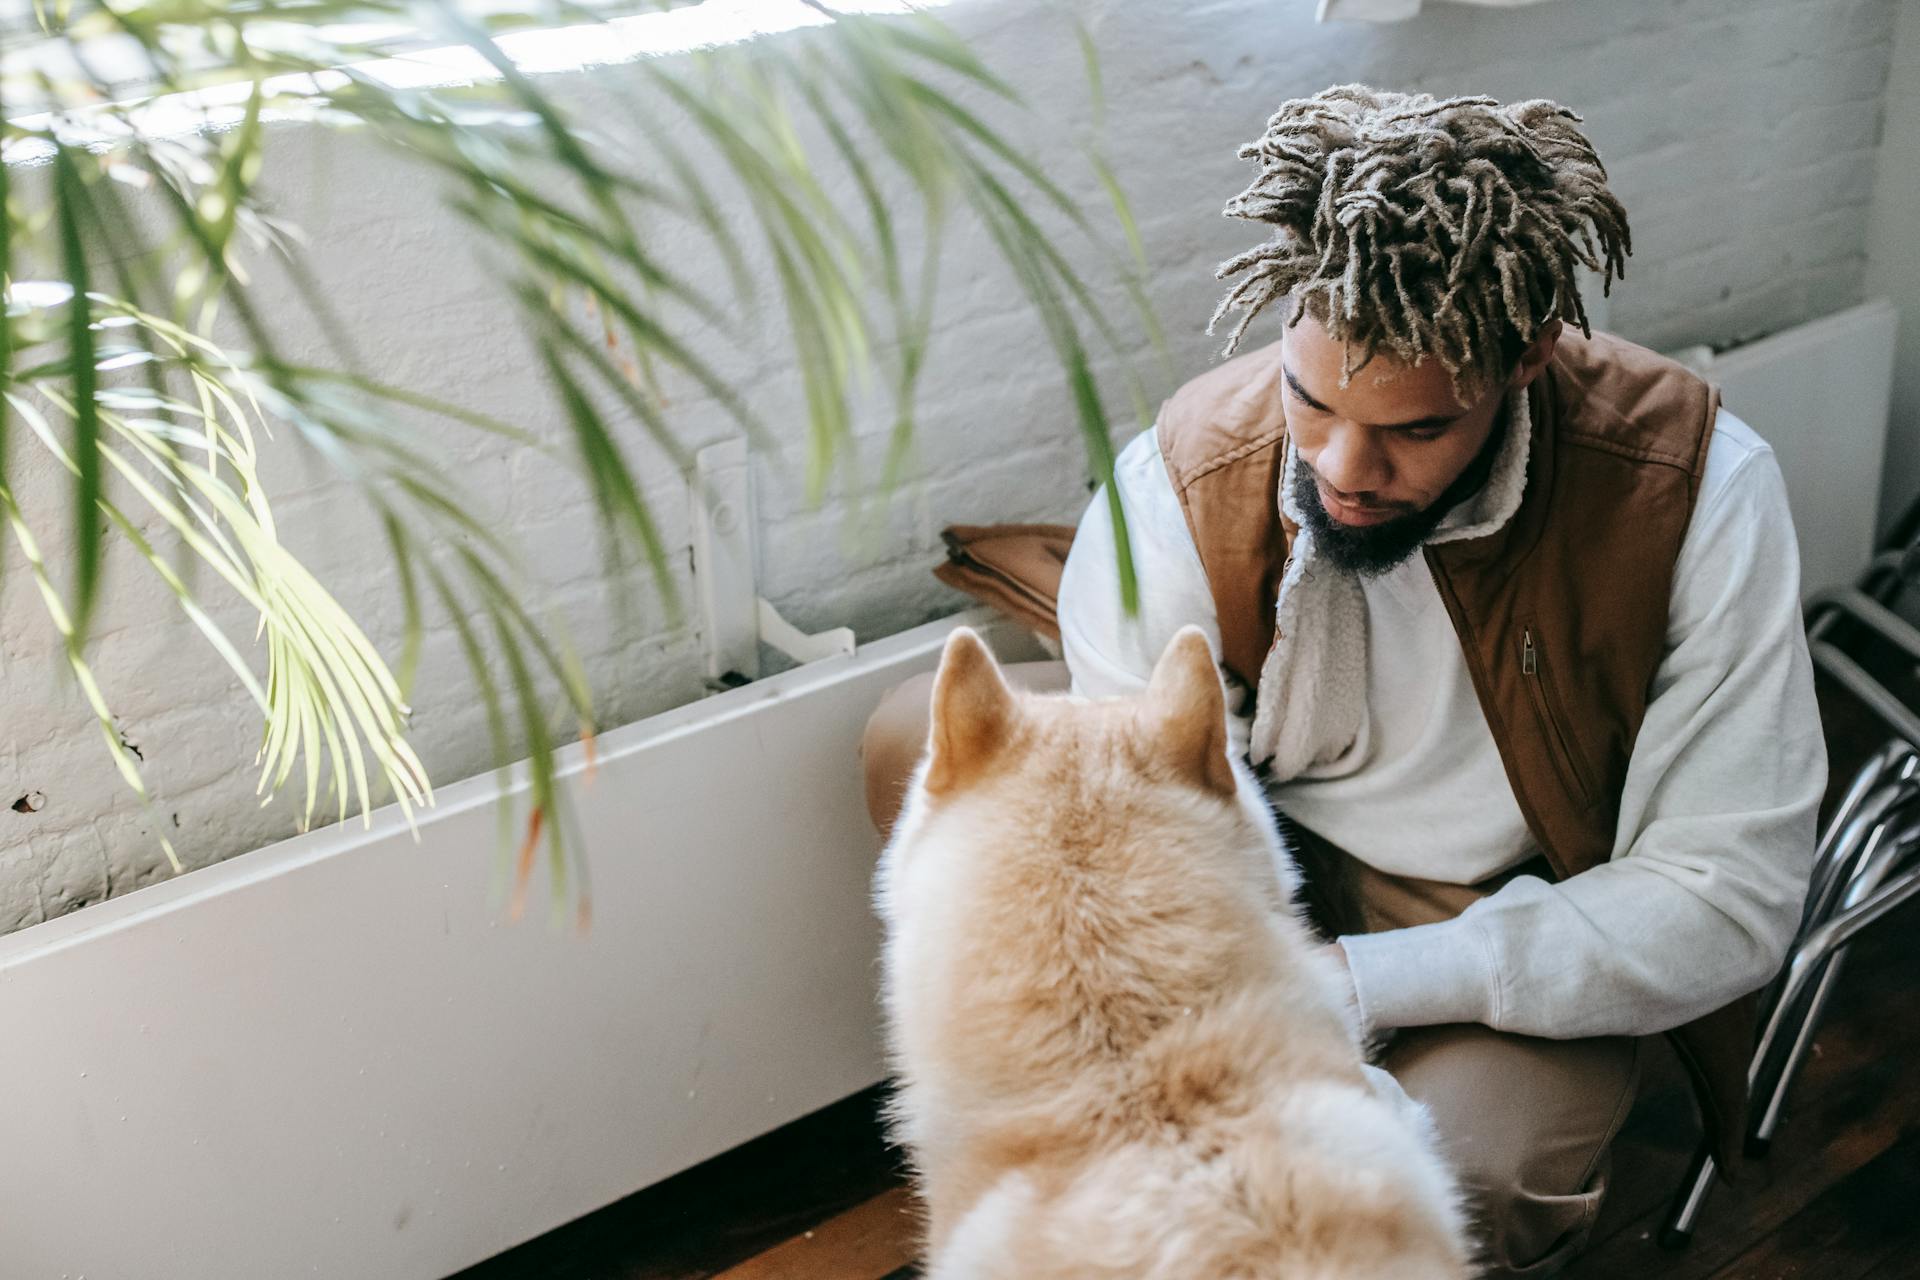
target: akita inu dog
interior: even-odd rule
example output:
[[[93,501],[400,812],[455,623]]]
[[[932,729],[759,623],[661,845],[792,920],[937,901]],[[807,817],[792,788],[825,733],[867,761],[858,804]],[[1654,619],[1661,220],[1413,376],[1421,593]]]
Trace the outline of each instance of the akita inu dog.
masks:
[[[1458,1192],[1417,1107],[1364,1058],[1343,984],[1293,905],[1294,871],[1257,789],[1229,756],[1222,686],[1204,634],[1190,626],[1173,639],[1140,697],[1103,700],[1015,693],[973,631],[953,632],[934,684],[930,744],[877,872],[876,904],[886,926],[885,1003],[898,1086],[891,1118],[915,1165],[927,1213],[929,1280],[1459,1280],[1472,1274]]]

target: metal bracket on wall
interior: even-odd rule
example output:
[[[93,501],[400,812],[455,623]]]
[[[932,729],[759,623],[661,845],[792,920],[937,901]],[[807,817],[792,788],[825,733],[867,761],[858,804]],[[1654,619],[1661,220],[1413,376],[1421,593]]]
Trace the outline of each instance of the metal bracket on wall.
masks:
[[[761,675],[759,644],[767,644],[800,664],[855,653],[855,633],[845,626],[811,634],[792,626],[757,590],[757,569],[754,549],[756,522],[749,456],[745,440],[733,438],[698,451],[691,497],[693,567],[707,685],[716,690],[747,683]]]

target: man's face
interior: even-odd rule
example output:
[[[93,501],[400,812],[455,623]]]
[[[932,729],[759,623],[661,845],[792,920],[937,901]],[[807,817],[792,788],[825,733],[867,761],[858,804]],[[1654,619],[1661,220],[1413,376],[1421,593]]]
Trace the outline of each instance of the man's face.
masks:
[[[1294,493],[1318,544],[1335,564],[1361,573],[1382,573],[1410,557],[1454,504],[1474,493],[1485,480],[1498,439],[1494,433],[1507,392],[1530,382],[1544,366],[1559,332],[1556,321],[1526,353],[1504,381],[1461,389],[1468,403],[1456,398],[1452,377],[1435,359],[1412,364],[1378,353],[1344,388],[1339,385],[1345,349],[1309,314],[1283,335],[1285,415],[1289,434],[1305,466]]]

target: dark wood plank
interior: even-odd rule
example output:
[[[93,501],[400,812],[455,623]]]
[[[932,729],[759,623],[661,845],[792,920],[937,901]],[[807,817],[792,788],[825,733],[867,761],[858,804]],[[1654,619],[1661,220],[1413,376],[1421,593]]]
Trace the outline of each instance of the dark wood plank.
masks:
[[[1920,1248],[1909,1247],[1893,1253],[1864,1275],[1860,1280],[1920,1280]]]
[[[895,1188],[843,1212],[720,1274],[714,1280],[880,1280],[910,1272],[919,1247],[920,1219],[917,1206],[907,1188]]]
[[[1827,1188],[1799,1211],[1712,1275],[1715,1280],[1857,1280],[1896,1255],[1912,1255],[1920,1242],[1920,1135],[1909,1130],[1884,1152]]]

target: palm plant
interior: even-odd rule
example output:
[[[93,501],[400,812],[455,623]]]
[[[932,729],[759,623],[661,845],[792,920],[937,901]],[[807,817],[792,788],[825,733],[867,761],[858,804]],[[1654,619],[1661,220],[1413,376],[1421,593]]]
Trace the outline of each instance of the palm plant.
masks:
[[[893,422],[883,484],[899,479],[913,438],[915,394],[935,333],[934,284],[944,230],[961,218],[983,227],[1040,320],[1073,401],[1095,478],[1107,478],[1113,457],[1094,354],[1127,345],[1089,282],[1118,278],[1162,351],[1140,284],[1143,258],[1124,198],[1095,145],[1083,157],[1107,197],[1098,222],[970,99],[1029,122],[1018,93],[928,12],[850,12],[813,0],[734,6],[774,25],[815,25],[804,37],[740,42],[658,59],[639,40],[645,19],[709,7],[661,3],[627,14],[524,0],[491,10],[466,0],[66,0],[0,34],[0,116],[5,118],[0,259],[8,286],[0,353],[0,508],[120,774],[144,798],[142,772],[86,659],[105,538],[125,538],[242,682],[263,716],[258,790],[302,789],[304,826],[325,799],[339,820],[389,793],[409,816],[432,797],[425,769],[407,742],[408,696],[427,614],[437,609],[455,630],[485,708],[496,762],[527,754],[529,808],[502,801],[502,850],[517,848],[521,889],[544,845],[557,893],[585,905],[577,840],[568,835],[547,706],[557,688],[592,749],[594,701],[566,634],[528,613],[514,550],[420,441],[419,416],[567,458],[593,504],[608,581],[629,592],[639,563],[674,608],[664,536],[629,460],[638,434],[689,472],[689,447],[661,388],[666,377],[700,388],[757,444],[782,445],[685,331],[755,307],[764,275],[778,300],[804,385],[806,489],[817,501],[851,452],[851,391],[877,370],[885,379]],[[483,236],[567,433],[558,448],[537,431],[386,383],[368,369],[292,238],[259,197],[272,122],[287,118],[360,128],[443,177],[450,205]],[[385,529],[406,624],[394,664],[278,537],[260,460],[286,430],[349,480]],[[643,144],[611,145],[572,118],[514,50],[524,33],[563,22],[594,24],[601,48],[638,54],[623,66]],[[247,270],[248,254],[276,253],[331,340],[332,361],[300,361],[285,352]],[[21,449],[44,449],[70,479],[61,556],[51,556],[15,486]],[[675,270],[651,232],[662,219],[692,230],[725,266],[730,297]],[[258,614],[265,675],[202,604],[207,572]],[[1123,370],[1123,394],[1144,426],[1147,399],[1136,375]],[[416,48],[438,43],[440,75],[422,76]],[[1099,64],[1077,24],[1096,103]],[[709,181],[717,159],[733,190]],[[216,318],[241,339],[216,340]]]

